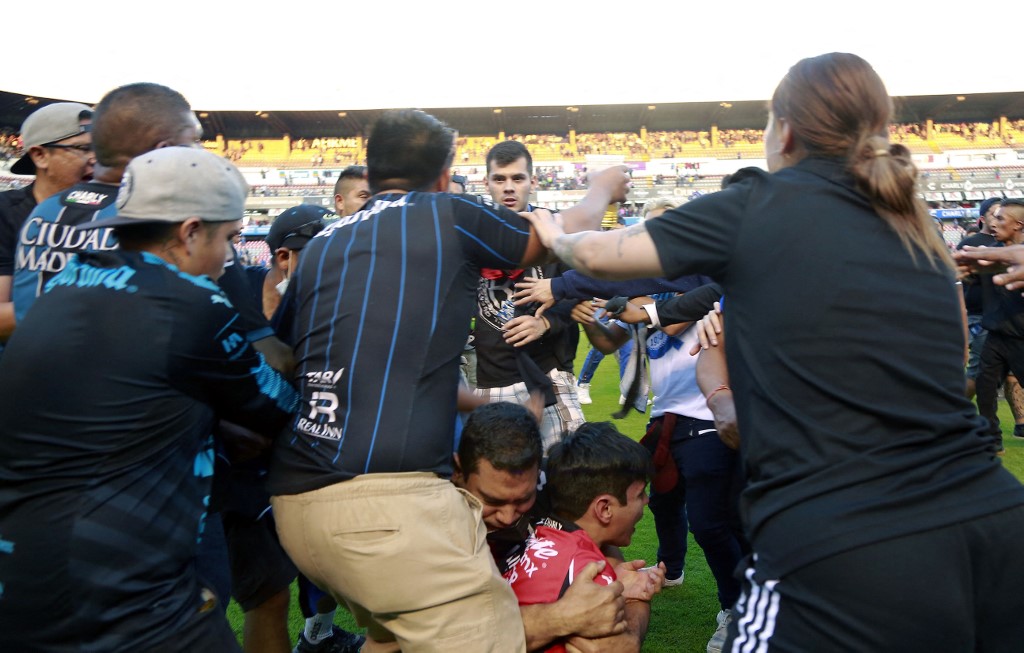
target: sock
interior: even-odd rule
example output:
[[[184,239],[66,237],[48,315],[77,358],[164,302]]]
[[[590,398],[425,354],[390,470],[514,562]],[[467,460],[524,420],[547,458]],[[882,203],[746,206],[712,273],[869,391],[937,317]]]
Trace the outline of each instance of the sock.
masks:
[[[306,620],[304,632],[304,636],[309,643],[316,644],[332,636],[335,611],[327,613],[318,613],[312,617]]]

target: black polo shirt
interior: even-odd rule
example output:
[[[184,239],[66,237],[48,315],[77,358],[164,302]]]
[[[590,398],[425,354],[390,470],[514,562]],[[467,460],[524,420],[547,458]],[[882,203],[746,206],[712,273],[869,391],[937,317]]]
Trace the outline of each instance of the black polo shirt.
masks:
[[[480,268],[518,268],[529,239],[529,224],[516,213],[477,196],[413,192],[374,196],[361,211],[333,223],[311,240],[303,250],[283,303],[283,331],[294,346],[303,406],[275,445],[269,484],[271,494],[293,494],[309,491],[366,473],[424,471],[450,476],[453,444],[459,358],[467,339]]]
[[[727,189],[697,199],[646,223],[667,276],[707,273],[724,287],[726,297],[728,366],[737,406],[748,482],[741,502],[762,582],[833,554],[869,543],[949,524],[1024,503],[1024,489],[1002,466],[982,436],[983,422],[963,393],[963,347],[959,306],[952,270],[929,264],[922,253],[913,258],[860,192],[840,160],[808,159],[772,175],[754,168],[741,170]]]

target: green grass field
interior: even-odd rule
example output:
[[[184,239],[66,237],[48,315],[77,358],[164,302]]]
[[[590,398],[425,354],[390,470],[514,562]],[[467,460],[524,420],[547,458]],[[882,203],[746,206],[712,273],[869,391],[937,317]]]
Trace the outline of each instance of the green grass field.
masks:
[[[702,551],[690,536],[683,585],[667,589],[654,599],[648,636],[643,650],[648,653],[705,653],[707,642],[716,628],[715,616],[719,609],[714,581],[704,560]],[[618,410],[618,379],[617,364],[613,355],[603,361],[591,385],[592,404],[583,408],[587,419],[593,421],[613,421],[611,415]],[[1006,403],[1000,401],[1000,418],[1003,428],[1006,452],[1002,459],[1005,466],[1019,478],[1024,479],[1024,441],[1011,438],[1013,421]],[[632,544],[625,552],[628,559],[643,559],[651,563],[656,559],[657,542],[652,515],[645,510],[645,516],[638,526]],[[643,435],[647,417],[634,411],[626,418],[615,422],[620,431],[636,439]],[[297,636],[303,625],[293,584],[293,594],[290,617],[290,631]],[[233,601],[228,609],[228,616],[241,642],[242,613]],[[350,630],[356,630],[354,621],[344,609],[339,609],[336,623]],[[575,370],[580,371],[589,343],[582,337]]]

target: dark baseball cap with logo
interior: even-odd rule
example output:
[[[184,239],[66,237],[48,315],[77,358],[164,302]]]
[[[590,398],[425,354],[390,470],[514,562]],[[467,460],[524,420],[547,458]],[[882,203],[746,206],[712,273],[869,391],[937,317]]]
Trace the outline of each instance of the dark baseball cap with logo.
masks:
[[[29,148],[52,144],[90,130],[88,125],[81,125],[82,120],[91,119],[92,111],[87,105],[71,102],[60,102],[47,105],[33,112],[24,122],[21,129],[21,136],[23,144],[23,156],[10,167],[12,173],[22,175],[33,175],[37,170],[29,154]]]
[[[328,219],[334,217],[334,213],[324,208],[310,204],[303,204],[288,209],[279,214],[271,226],[265,240],[272,253],[283,247],[292,250],[300,250],[311,239],[325,227]]]
[[[991,197],[984,200],[979,206],[979,219],[983,219],[992,206],[999,204],[1001,198]]]

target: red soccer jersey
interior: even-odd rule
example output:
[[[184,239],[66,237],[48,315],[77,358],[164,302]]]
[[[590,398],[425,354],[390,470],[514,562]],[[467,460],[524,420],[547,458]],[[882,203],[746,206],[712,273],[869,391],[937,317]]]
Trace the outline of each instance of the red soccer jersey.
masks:
[[[559,599],[573,581],[579,570],[589,563],[604,561],[605,558],[597,545],[582,528],[569,531],[546,525],[539,525],[527,542],[523,554],[518,558],[505,575],[517,597],[520,605],[552,603]],[[610,566],[606,566],[603,572],[593,579],[599,584],[608,585],[616,580],[616,575]],[[565,653],[564,644],[557,643],[546,649],[547,653]],[[547,524],[559,525],[551,520],[544,520]]]

